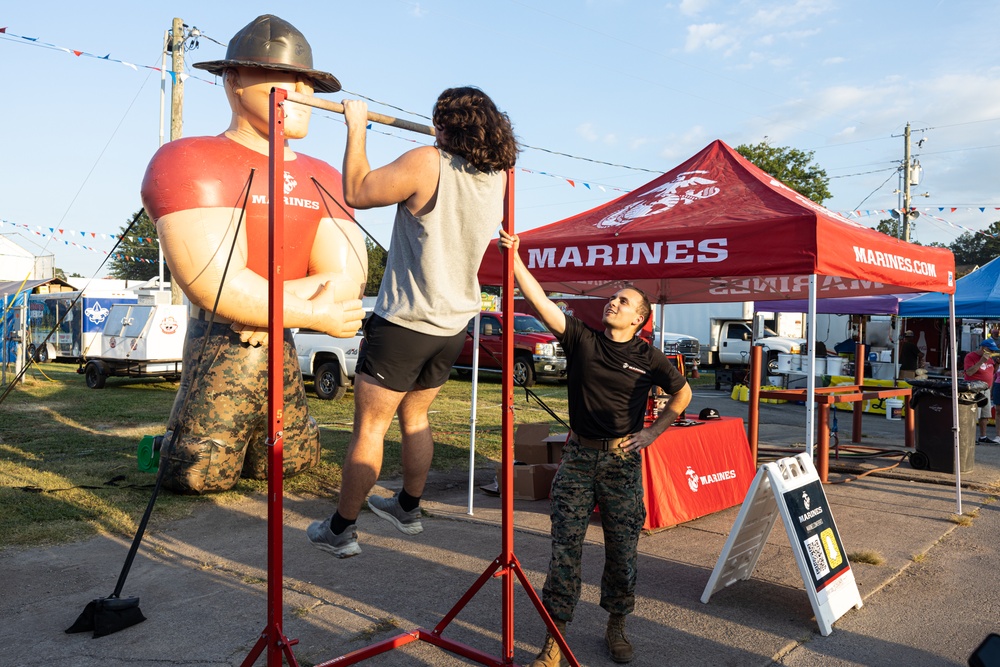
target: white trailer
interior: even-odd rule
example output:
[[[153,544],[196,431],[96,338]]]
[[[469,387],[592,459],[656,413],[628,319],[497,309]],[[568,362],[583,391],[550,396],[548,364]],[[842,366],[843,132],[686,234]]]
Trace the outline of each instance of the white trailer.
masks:
[[[161,376],[169,380],[176,380],[180,378],[187,321],[187,306],[163,304],[118,304],[111,307],[101,338],[101,355],[89,358],[77,371],[85,375],[87,385],[94,389],[104,388],[107,377],[115,376],[136,377]]]

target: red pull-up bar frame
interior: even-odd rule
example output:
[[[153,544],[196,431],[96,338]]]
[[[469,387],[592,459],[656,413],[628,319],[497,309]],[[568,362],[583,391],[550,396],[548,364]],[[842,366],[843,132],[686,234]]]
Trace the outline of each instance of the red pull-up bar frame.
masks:
[[[503,323],[502,401],[501,552],[433,630],[418,628],[315,666],[351,665],[415,641],[424,641],[480,664],[498,667],[513,665],[514,639],[514,576],[518,579],[572,667],[580,666],[529,581],[514,553],[513,506],[513,359],[514,303],[513,254],[505,249],[502,287]],[[282,428],[283,398],[283,320],[284,202],[283,197],[284,149],[284,115],[282,105],[285,100],[343,113],[341,105],[273,87],[270,94],[269,179],[269,304],[268,421],[269,425],[267,562],[268,572],[266,625],[241,667],[251,667],[266,649],[268,667],[281,667],[283,657],[291,667],[299,667],[290,648],[299,641],[286,639],[282,629],[283,593],[282,529],[283,525],[283,451]],[[502,580],[502,655],[497,657],[442,636],[444,630],[487,581],[495,576]],[[508,169],[505,193],[503,229],[511,235],[514,230],[514,171]],[[369,114],[370,120],[432,135],[433,129],[378,114]]]

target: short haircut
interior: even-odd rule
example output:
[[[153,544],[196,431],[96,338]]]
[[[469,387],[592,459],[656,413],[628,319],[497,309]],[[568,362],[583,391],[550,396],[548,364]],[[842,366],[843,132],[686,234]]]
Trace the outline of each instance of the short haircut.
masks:
[[[642,321],[636,330],[636,332],[640,331],[644,328],[650,317],[652,312],[651,308],[651,304],[647,296],[644,291],[633,285],[629,284],[624,286],[622,289],[629,289],[638,293],[641,297],[640,302],[636,306],[637,313],[643,317]]]

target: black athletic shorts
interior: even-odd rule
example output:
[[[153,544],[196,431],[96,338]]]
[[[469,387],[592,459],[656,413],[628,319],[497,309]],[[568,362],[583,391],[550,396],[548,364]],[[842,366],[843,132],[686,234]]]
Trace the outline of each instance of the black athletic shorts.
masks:
[[[364,326],[365,344],[360,351],[356,371],[369,375],[388,388],[397,391],[404,392],[417,388],[434,388],[442,386],[448,379],[453,365],[461,352],[467,334],[464,330],[453,336],[435,336],[417,332],[391,322],[373,313]]]

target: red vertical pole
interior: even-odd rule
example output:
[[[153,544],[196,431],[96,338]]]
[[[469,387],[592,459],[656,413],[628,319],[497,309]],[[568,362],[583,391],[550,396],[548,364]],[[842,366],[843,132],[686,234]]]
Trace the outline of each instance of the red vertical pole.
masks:
[[[853,403],[852,438],[852,443],[861,444],[863,410],[864,404],[863,399]],[[864,374],[866,347],[863,343],[856,343],[855,360],[855,384],[862,387],[864,380]]]
[[[755,345],[751,347],[750,358],[750,368],[748,406],[748,438],[751,452],[751,456],[755,466],[757,465],[759,432],[759,413],[760,369],[762,358],[762,347]]]
[[[510,566],[514,559],[513,538],[513,447],[514,419],[513,410],[514,390],[513,371],[514,349],[514,301],[513,254],[507,250],[503,254],[504,268],[502,286],[503,329],[502,382],[503,405],[502,420],[502,551],[501,556],[502,596],[502,658],[505,664],[512,664],[514,649],[514,576]],[[503,228],[509,234],[514,234],[514,169],[508,169],[504,205]]]
[[[826,403],[822,403],[818,405],[819,411],[819,418],[818,429],[819,435],[817,453],[817,470],[820,480],[824,483],[828,481],[829,467],[829,453],[830,439],[829,420],[830,406]]]
[[[283,110],[281,106],[288,92],[283,89],[273,87],[270,94],[269,175],[268,191],[269,211],[269,280],[268,332],[269,346],[268,369],[268,524],[267,532],[268,590],[268,629],[273,635],[267,646],[267,666],[282,667],[282,594],[283,572],[282,552],[283,508],[283,382],[284,352],[283,331],[284,191],[283,187],[285,138]]]
[[[915,445],[915,420],[914,411],[910,404],[912,395],[908,395],[903,397],[905,409],[904,414],[904,445],[908,448],[913,448]]]

